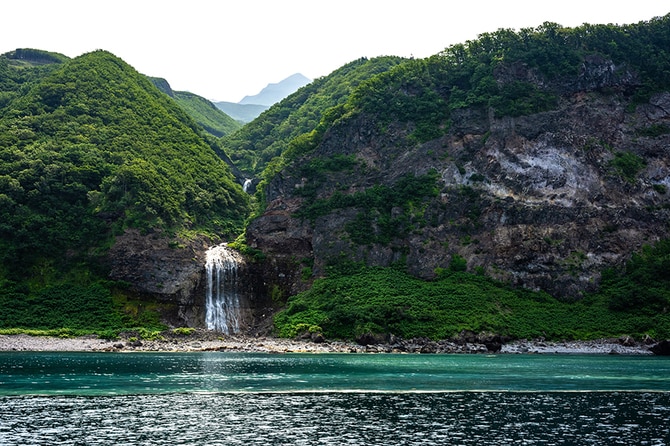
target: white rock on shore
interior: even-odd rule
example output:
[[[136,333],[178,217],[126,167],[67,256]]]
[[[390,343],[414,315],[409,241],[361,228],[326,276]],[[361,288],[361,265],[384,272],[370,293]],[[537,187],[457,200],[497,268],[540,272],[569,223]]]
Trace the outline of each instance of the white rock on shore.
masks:
[[[0,335],[0,351],[68,351],[72,352],[85,351],[173,351],[177,352],[196,351],[215,351],[262,352],[303,352],[316,353],[339,352],[362,352],[363,348],[357,345],[337,342],[321,343],[303,342],[277,338],[260,338],[229,336],[212,339],[186,336],[182,338],[176,338],[145,341],[134,341],[126,339],[114,340],[108,340],[91,337],[64,338],[40,336],[21,335]]]
[[[636,343],[632,345],[624,345],[620,343],[608,340],[600,340],[598,341],[576,341],[554,342],[541,342],[517,341],[506,344],[502,346],[501,353],[526,353],[549,354],[613,354],[636,355],[648,355],[652,354],[647,345]]]

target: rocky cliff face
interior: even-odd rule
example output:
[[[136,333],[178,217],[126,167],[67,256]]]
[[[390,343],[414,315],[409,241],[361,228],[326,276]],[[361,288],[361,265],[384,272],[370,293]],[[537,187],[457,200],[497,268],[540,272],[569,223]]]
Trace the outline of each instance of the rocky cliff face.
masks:
[[[635,75],[596,56],[586,61],[578,78],[564,80],[554,88],[560,92],[559,106],[550,111],[522,117],[496,117],[492,109],[462,109],[452,114],[451,127],[443,137],[419,145],[406,138],[413,128],[393,123],[381,130],[372,117],[361,115],[331,128],[315,151],[284,169],[267,187],[267,211],[248,226],[247,243],[267,253],[272,270],[266,270],[266,282],[281,281],[290,293],[309,286],[300,277],[306,263],[318,277],[328,264],[344,259],[382,266],[403,260],[414,275],[433,278],[436,268],[447,268],[454,258],[464,257],[469,271],[480,271],[518,286],[542,290],[567,299],[575,299],[598,285],[602,269],[622,264],[633,251],[669,235],[670,199],[670,132],[656,130],[670,127],[670,93],[656,94],[648,103],[633,106],[628,93],[636,84]],[[310,203],[303,192],[307,186],[316,189],[316,199],[324,199],[337,193],[354,194],[377,184],[392,185],[405,174],[420,175],[436,170],[440,195],[423,203],[417,203],[410,216],[412,229],[387,243],[352,241],[351,228],[362,209],[355,207],[342,207],[316,219],[298,218],[295,213]],[[352,156],[357,162],[355,169],[321,172],[318,177],[305,177],[300,167],[317,158],[328,158],[337,155]],[[542,77],[522,66],[511,66],[497,73],[498,82],[520,79],[542,85]],[[372,224],[372,234],[381,231],[381,215]],[[392,209],[391,218],[408,210]]]
[[[108,255],[111,279],[127,282],[131,292],[140,297],[158,301],[163,307],[163,317],[173,325],[204,326],[205,277],[204,279],[205,251],[212,244],[210,240],[202,239],[189,240],[171,239],[160,233],[143,234],[136,230],[128,230],[122,235],[118,236]]]

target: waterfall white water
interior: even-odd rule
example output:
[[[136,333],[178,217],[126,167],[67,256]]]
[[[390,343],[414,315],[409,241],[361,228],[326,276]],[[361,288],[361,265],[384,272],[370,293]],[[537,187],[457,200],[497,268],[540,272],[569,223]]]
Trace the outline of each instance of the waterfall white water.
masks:
[[[206,253],[206,269],[207,279],[206,302],[206,324],[208,329],[217,331],[227,334],[232,334],[238,332],[240,328],[240,300],[237,287],[237,279],[239,262],[233,251],[223,244],[210,248]]]
[[[249,188],[250,188],[252,184],[252,180],[250,179],[245,179],[244,183],[243,184],[243,191],[245,192],[249,192]]]

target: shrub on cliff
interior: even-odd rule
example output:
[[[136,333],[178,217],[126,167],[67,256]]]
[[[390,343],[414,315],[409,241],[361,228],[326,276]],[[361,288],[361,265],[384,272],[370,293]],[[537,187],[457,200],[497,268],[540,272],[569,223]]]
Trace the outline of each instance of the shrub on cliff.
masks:
[[[490,332],[514,338],[581,339],[612,337],[622,335],[662,337],[670,337],[670,314],[611,311],[606,294],[595,294],[576,302],[562,302],[544,293],[512,288],[482,276],[456,271],[443,271],[439,280],[425,281],[414,277],[396,268],[357,267],[316,281],[311,289],[289,298],[286,309],[275,316],[274,323],[279,336],[292,336],[298,327],[315,325],[321,327],[325,336],[330,338],[353,339],[364,333],[391,334],[405,338],[426,337],[437,340],[453,337],[465,329],[476,333]]]

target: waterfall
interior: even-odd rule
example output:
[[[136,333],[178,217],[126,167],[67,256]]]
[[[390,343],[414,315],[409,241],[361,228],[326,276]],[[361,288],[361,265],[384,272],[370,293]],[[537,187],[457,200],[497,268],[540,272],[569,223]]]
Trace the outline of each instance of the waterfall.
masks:
[[[227,334],[232,334],[238,332],[240,328],[240,300],[237,287],[237,276],[239,263],[234,251],[230,249],[224,244],[210,248],[206,253],[206,270],[207,278],[206,301],[206,324],[208,329],[217,331]]]
[[[243,184],[243,191],[248,193],[250,188],[252,184],[252,179],[245,179],[244,183]]]

